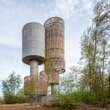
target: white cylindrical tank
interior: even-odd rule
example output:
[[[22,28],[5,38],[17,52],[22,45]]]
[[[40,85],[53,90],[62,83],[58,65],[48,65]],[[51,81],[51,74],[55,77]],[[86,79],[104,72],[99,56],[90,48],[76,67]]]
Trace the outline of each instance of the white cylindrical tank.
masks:
[[[44,26],[39,23],[32,22],[27,24],[23,27],[22,36],[23,36],[22,39],[22,58],[24,63],[29,64],[30,62],[30,61],[34,60],[38,62],[38,64],[42,64],[44,59],[45,53],[45,31]]]

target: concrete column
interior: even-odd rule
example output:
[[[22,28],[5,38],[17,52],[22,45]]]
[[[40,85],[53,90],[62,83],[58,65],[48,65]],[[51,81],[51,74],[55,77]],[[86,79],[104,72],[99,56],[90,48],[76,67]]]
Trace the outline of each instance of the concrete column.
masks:
[[[32,86],[31,88],[32,90],[31,89],[32,93],[31,94],[33,95],[37,95],[37,89],[38,75],[38,62],[33,60],[30,62],[30,70],[31,82],[31,86]]]

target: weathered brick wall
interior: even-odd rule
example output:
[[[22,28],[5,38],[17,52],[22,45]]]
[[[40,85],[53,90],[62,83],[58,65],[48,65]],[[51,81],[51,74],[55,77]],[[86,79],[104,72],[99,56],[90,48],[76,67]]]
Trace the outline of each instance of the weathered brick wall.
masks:
[[[41,95],[46,96],[47,94],[47,89],[48,85],[47,80],[47,76],[44,71],[41,71],[39,75],[39,78],[37,82],[36,81],[37,85],[37,88],[36,86],[37,90],[37,94],[43,96]],[[24,79],[24,94],[28,96],[29,94],[30,96],[31,90],[31,80],[30,76],[26,76]]]

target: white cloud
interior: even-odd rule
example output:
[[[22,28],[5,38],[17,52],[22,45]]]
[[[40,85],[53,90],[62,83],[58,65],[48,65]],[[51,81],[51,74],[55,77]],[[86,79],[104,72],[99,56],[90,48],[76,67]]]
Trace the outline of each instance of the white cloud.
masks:
[[[55,0],[56,5],[55,3],[56,7],[56,11],[60,13],[61,15],[67,18],[71,15],[70,14],[74,12],[74,8],[73,10],[74,6],[73,8],[74,3],[73,5],[73,0]]]
[[[14,0],[1,0],[1,1],[5,6],[9,6],[13,4],[14,2],[15,4]]]
[[[91,15],[90,11],[92,10],[93,5],[93,1],[91,0],[92,1],[88,0],[55,0],[55,7],[53,11],[53,13],[58,14],[56,15],[62,16],[67,19],[72,16],[72,15],[76,13],[80,13],[81,14],[82,12],[83,15],[87,13],[88,15],[90,13]],[[86,13],[83,13],[84,12]]]

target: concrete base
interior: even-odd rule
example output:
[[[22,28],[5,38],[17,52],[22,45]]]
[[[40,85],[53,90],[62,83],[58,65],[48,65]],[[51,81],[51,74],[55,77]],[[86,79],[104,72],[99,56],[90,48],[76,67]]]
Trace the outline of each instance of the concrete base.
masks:
[[[54,103],[58,101],[58,97],[56,96],[43,96],[41,99],[41,103]]]
[[[58,96],[34,96],[30,98],[30,103],[42,103],[49,104],[58,102],[59,99]]]

